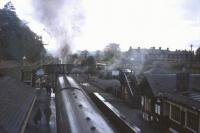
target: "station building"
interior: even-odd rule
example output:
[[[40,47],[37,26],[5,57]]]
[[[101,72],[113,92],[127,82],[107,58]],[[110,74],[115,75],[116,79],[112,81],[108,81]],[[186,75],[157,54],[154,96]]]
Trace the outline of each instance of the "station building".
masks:
[[[142,111],[142,118],[147,121],[151,122],[155,122],[159,124],[165,128],[167,128],[169,132],[176,133],[200,133],[200,74],[179,73],[177,74],[151,74],[147,73],[149,74],[144,74],[144,78],[141,82],[140,87],[142,91],[141,101]]]

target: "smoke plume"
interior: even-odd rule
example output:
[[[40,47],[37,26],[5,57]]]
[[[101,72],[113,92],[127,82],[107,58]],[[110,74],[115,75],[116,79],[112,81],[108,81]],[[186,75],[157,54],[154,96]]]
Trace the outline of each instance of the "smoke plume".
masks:
[[[34,14],[36,18],[37,19],[44,25],[46,30],[48,31],[51,36],[51,37],[55,39],[56,47],[56,52],[52,55],[56,55],[62,58],[66,64],[67,60],[67,56],[70,52],[73,47],[73,40],[76,35],[80,32],[83,21],[84,20],[83,11],[81,4],[81,0],[32,0],[32,3],[35,11]]]

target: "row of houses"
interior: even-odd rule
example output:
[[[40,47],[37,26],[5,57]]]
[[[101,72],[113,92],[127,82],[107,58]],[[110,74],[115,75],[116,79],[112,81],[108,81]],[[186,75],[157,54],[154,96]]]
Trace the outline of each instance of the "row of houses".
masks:
[[[172,133],[200,133],[200,74],[179,73],[177,74],[155,74],[145,73],[142,81],[141,82],[140,87],[142,91],[141,101],[142,109],[142,118],[147,121],[155,122]]]
[[[146,49],[138,47],[137,49],[134,49],[130,47],[130,48],[127,53],[127,55],[131,60],[131,58],[135,60],[135,61],[139,61],[143,62],[145,60],[157,60],[168,61],[179,62],[179,63],[183,62],[187,62],[191,61],[191,59],[194,55],[194,53],[190,51],[185,50],[181,50],[171,51],[167,48],[168,49],[161,49],[161,47],[159,47],[159,49],[154,48],[156,47],[149,48],[151,49]]]

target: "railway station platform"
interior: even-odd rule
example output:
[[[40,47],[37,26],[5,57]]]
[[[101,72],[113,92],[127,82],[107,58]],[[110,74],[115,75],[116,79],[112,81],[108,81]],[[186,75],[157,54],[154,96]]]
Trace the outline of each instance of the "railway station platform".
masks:
[[[29,120],[28,124],[26,128],[25,133],[55,133],[57,132],[56,125],[56,117],[55,100],[55,96],[52,92],[50,96],[48,96],[46,91],[45,88],[39,89],[38,87],[37,89],[37,99],[34,107]],[[42,115],[41,116],[41,121],[37,124],[34,123],[34,118],[39,108],[40,110]],[[50,107],[51,111],[51,113],[49,123],[47,121],[45,115],[45,108],[47,108]]]
[[[123,115],[124,119],[130,123],[131,125],[135,125],[140,128],[142,133],[161,133],[161,132],[165,133],[165,131],[157,125],[154,123],[148,122],[143,120],[142,117],[140,109],[130,107],[125,101],[116,97],[109,93],[103,92],[102,89],[97,87],[97,85],[94,86],[94,85],[89,82],[85,80],[80,77],[79,77],[77,78],[76,78],[82,86],[86,92],[90,94],[96,92],[100,94],[106,101],[107,102],[108,102],[117,110]]]

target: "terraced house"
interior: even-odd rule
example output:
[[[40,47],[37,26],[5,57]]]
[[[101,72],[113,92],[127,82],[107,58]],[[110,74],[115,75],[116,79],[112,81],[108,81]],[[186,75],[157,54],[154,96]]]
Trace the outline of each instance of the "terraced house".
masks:
[[[200,133],[200,74],[178,73],[180,74],[145,74],[140,86],[142,90],[142,96],[141,100],[142,108],[142,116],[144,120],[155,122],[159,124],[165,128],[170,132],[175,133]]]

